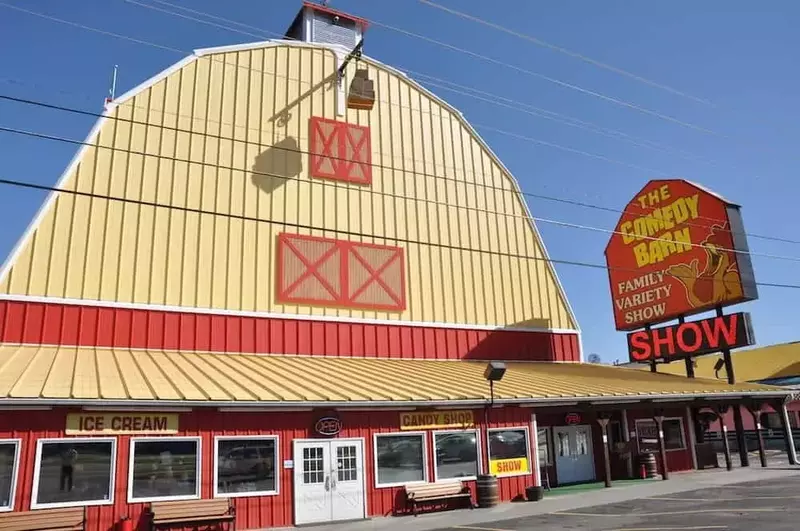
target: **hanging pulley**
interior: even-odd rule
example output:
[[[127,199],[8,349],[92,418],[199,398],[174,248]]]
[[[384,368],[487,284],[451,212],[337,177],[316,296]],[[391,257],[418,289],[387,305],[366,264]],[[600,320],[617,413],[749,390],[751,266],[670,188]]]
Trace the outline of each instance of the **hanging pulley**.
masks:
[[[375,94],[373,81],[369,79],[367,68],[358,68],[355,73],[350,85],[347,97],[347,107],[351,109],[366,110],[371,110],[375,102]]]

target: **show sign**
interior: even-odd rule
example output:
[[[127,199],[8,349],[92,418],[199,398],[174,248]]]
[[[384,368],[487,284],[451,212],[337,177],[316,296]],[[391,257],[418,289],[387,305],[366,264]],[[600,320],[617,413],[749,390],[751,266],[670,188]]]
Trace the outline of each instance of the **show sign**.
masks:
[[[497,476],[521,475],[530,473],[530,465],[529,460],[525,457],[520,458],[502,459],[490,459],[489,463],[490,467],[490,474]]]
[[[653,180],[648,183],[625,208],[605,251],[613,303],[616,330],[632,330],[709,310],[759,298],[739,207],[699,186],[684,180]]]
[[[654,359],[662,359],[666,361],[673,359],[704,354],[721,350],[737,348],[754,344],[750,313],[735,313],[697,321],[681,323],[676,325],[632,332],[627,335],[629,358],[631,362],[645,362]]]

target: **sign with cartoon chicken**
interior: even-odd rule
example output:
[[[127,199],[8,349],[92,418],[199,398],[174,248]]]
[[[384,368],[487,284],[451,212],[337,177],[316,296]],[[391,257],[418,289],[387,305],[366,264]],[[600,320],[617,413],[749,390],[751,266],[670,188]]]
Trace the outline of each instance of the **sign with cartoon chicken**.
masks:
[[[713,309],[756,299],[758,294],[739,207],[697,184],[684,180],[651,180],[626,207],[606,248],[606,258],[617,330],[632,330]]]

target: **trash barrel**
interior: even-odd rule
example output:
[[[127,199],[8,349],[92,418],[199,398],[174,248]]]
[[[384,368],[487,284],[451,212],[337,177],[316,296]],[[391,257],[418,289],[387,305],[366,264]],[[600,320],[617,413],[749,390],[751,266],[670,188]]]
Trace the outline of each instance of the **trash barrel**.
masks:
[[[526,491],[526,499],[529,501],[539,501],[543,498],[544,492],[544,488],[540,486],[530,486],[525,489]]]
[[[645,470],[645,477],[649,479],[656,478],[658,477],[658,472],[656,460],[655,455],[651,452],[646,452],[639,455],[641,465],[643,465]]]
[[[492,475],[477,475],[477,505],[481,508],[488,508],[496,506],[498,504],[499,498],[497,480],[496,476]]]

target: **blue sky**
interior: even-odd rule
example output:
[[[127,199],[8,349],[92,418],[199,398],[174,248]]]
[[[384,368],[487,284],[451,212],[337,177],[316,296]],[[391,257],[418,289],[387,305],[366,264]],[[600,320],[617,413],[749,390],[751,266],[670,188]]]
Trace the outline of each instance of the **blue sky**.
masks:
[[[521,182],[523,190],[621,209],[647,180],[665,176],[684,177],[701,183],[742,205],[747,233],[800,240],[796,199],[800,193],[797,151],[800,77],[795,66],[800,34],[796,31],[800,2],[785,0],[761,4],[740,0],[722,0],[657,2],[565,0],[545,3],[521,0],[444,0],[440,3],[577,52],[713,103],[701,103],[446,13],[413,0],[333,0],[332,7],[420,34],[695,125],[689,127],[415,38],[376,25],[368,31],[364,52],[382,61],[620,131],[639,144],[653,141],[668,149],[652,149],[431,86],[432,90],[462,111]],[[86,31],[0,7],[0,83],[0,93],[100,112],[114,63],[120,66],[118,95],[186,55]],[[56,17],[182,50],[253,41],[253,37],[175,17],[120,0],[44,1],[0,0]],[[614,330],[606,272],[559,264],[558,271],[582,326],[585,351],[598,353],[606,361],[626,359],[625,335]],[[53,185],[74,152],[74,146],[0,132],[0,177]],[[260,27],[266,32],[283,33],[299,7],[301,0],[168,0],[172,3]],[[762,345],[800,339],[795,322],[800,290],[761,287],[759,300],[739,307],[752,313],[757,342]],[[0,125],[83,140],[93,122],[91,118],[0,101]],[[552,258],[601,263],[608,234],[538,223]],[[42,202],[44,193],[3,186],[0,190],[0,256],[6,257]],[[616,214],[529,198],[533,216],[610,229],[616,222]],[[800,284],[800,263],[754,256],[755,273],[760,282]],[[800,258],[800,245],[749,238],[752,252]],[[500,130],[561,145],[574,151],[549,147],[495,131]],[[586,156],[575,151],[599,155],[609,160]]]

